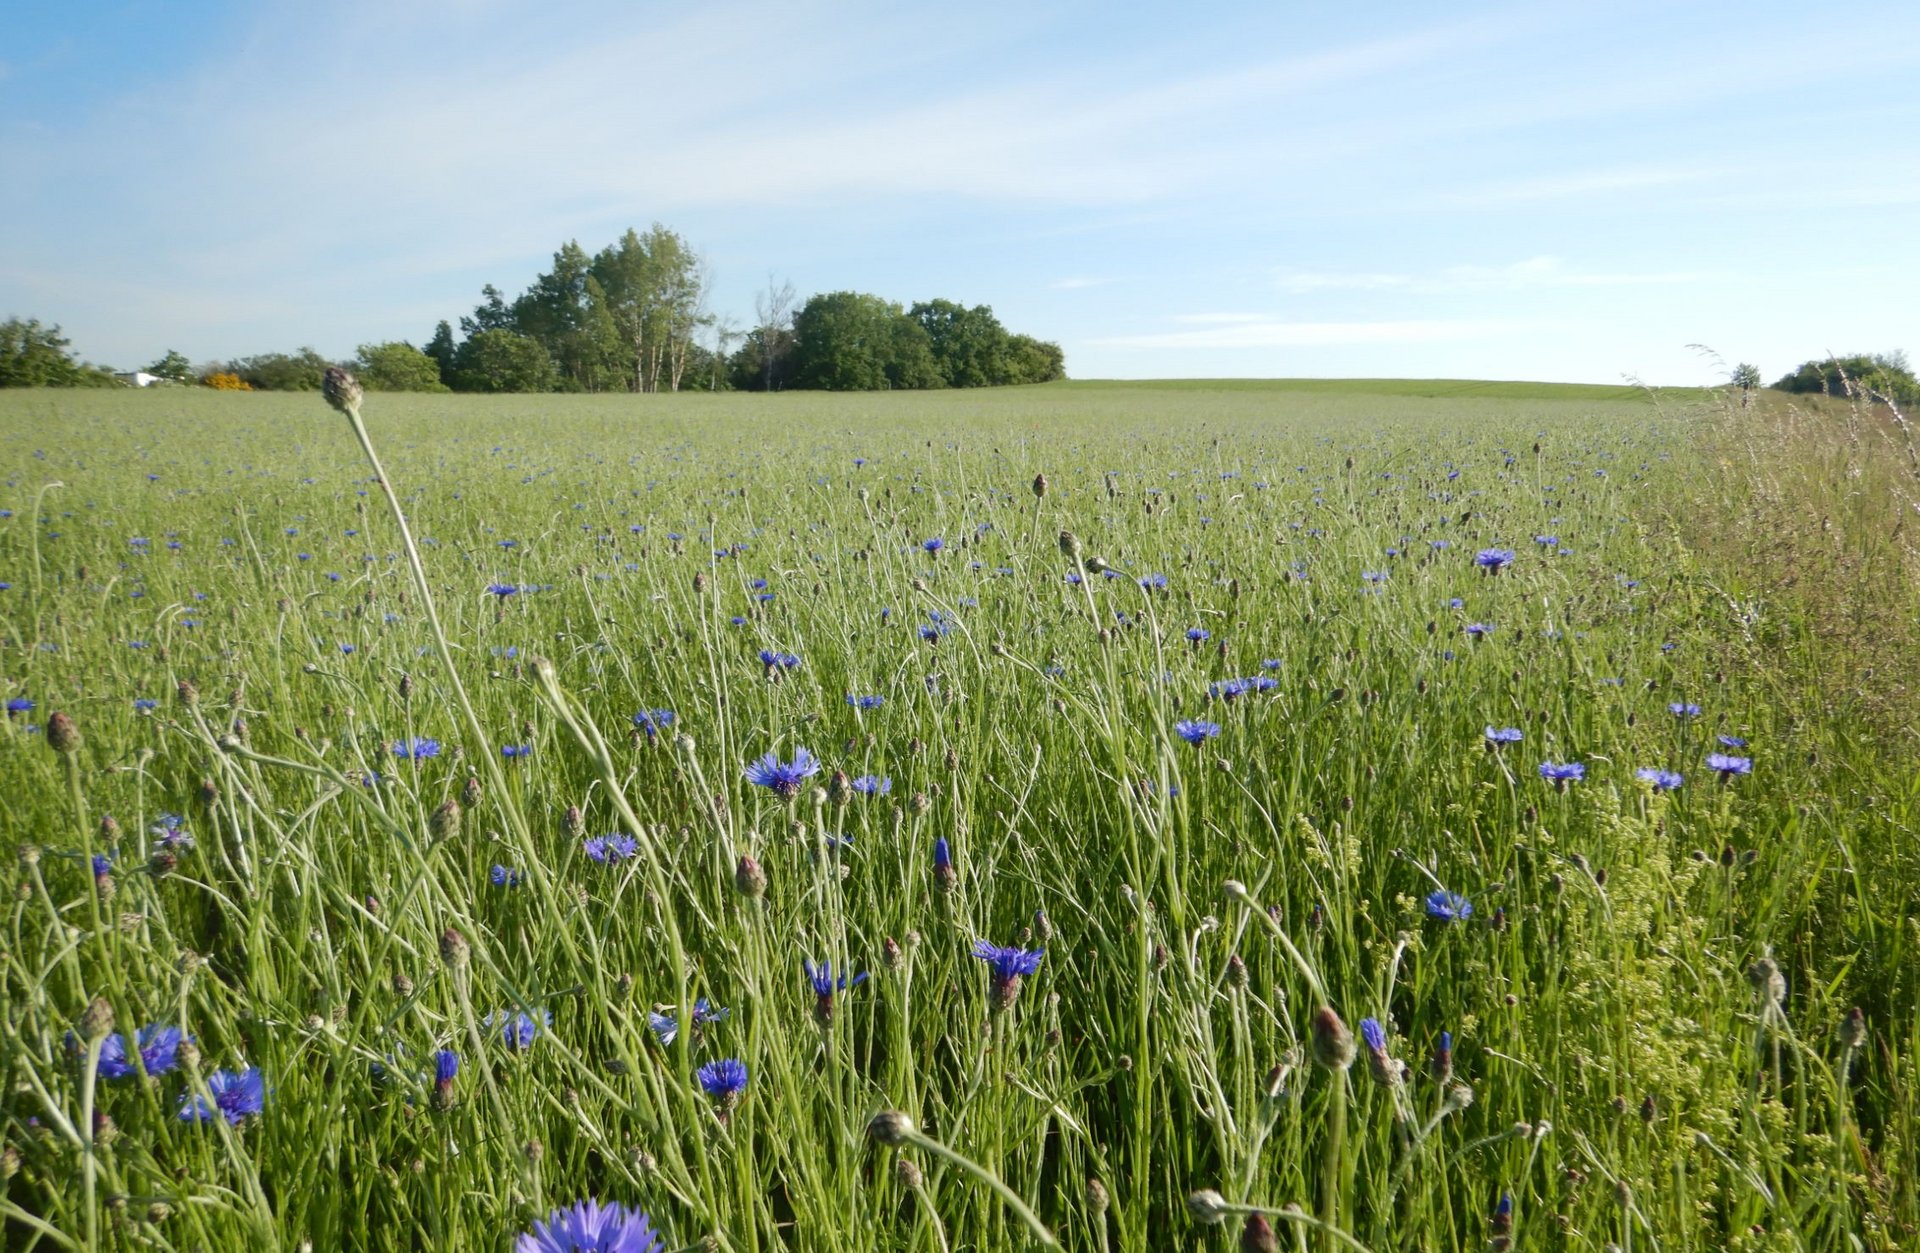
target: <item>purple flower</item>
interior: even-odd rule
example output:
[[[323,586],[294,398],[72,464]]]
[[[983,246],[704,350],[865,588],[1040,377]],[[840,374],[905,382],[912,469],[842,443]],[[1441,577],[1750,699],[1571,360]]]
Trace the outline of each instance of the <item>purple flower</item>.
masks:
[[[501,746],[501,756],[507,760],[515,760],[527,757],[531,752],[531,745],[509,745]]]
[[[945,837],[938,837],[933,846],[933,867],[936,885],[943,890],[951,891],[957,882],[957,876],[952,860],[949,844]]]
[[[10,698],[6,703],[6,712],[10,715],[17,715],[31,712],[35,707],[35,703],[32,699],[23,697]]]
[[[542,1009],[539,1020],[524,1011],[508,1016],[505,1011],[496,1011],[483,1020],[486,1025],[499,1028],[504,1044],[516,1051],[523,1051],[529,1048],[544,1026],[551,1026],[552,1012]]]
[[[927,553],[936,553],[944,548],[944,540],[939,537],[933,537],[923,541],[921,546]]]
[[[442,1049],[435,1052],[435,1083],[440,1084],[450,1084],[457,1075],[460,1068],[460,1059],[458,1054],[452,1050]]]
[[[1148,591],[1165,589],[1168,585],[1168,580],[1165,575],[1155,573],[1141,577],[1138,581],[1139,586]]]
[[[393,755],[405,759],[419,760],[435,758],[441,753],[441,744],[435,739],[417,737],[395,742],[392,748]]]
[[[604,1206],[590,1198],[552,1212],[546,1220],[536,1222],[532,1231],[518,1236],[513,1253],[661,1253],[665,1245],[646,1213],[617,1203]]]
[[[1516,557],[1512,549],[1488,548],[1477,552],[1474,559],[1476,564],[1490,573],[1496,572],[1512,563]]]
[[[674,711],[667,709],[643,709],[631,715],[634,725],[646,733],[650,739],[674,723],[676,716]]]
[[[700,1067],[696,1073],[698,1083],[708,1096],[726,1106],[736,1103],[748,1084],[748,1069],[742,1061],[732,1058],[715,1060]]]
[[[496,864],[491,867],[490,876],[492,884],[499,887],[515,888],[521,886],[524,881],[524,876],[519,870],[511,869],[503,865]]]
[[[1018,995],[1021,979],[1037,972],[1045,950],[1028,951],[1017,947],[995,945],[985,941],[977,941],[972,951],[973,956],[987,963],[991,972],[991,1005],[998,1012],[1011,1007]]]
[[[673,1015],[656,1011],[648,1011],[648,1025],[664,1046],[670,1047],[678,1037],[678,1019]],[[724,1007],[716,1008],[711,1006],[707,998],[699,998],[695,1002],[691,1016],[691,1023],[698,1038],[698,1029],[709,1023],[724,1020],[731,1011]]]
[[[876,710],[884,704],[884,697],[880,695],[854,695],[850,694],[845,698],[848,705],[858,710],[865,711]]]
[[[1752,762],[1751,758],[1714,753],[1707,756],[1706,763],[1709,767],[1719,773],[1723,780],[1735,776],[1751,774]]]
[[[792,762],[783,763],[771,752],[749,766],[745,772],[746,780],[755,785],[765,787],[784,799],[791,800],[799,794],[804,781],[818,773],[820,765],[806,748],[796,748]]]
[[[1464,629],[1465,633],[1469,636],[1476,639],[1482,639],[1492,634],[1496,628],[1492,623],[1469,623]]]
[[[854,791],[868,795],[887,795],[891,793],[892,783],[890,777],[864,775],[852,779],[851,784]]]
[[[768,675],[772,676],[779,671],[792,669],[800,665],[800,658],[796,655],[763,648],[759,653],[759,657]]]
[[[1581,763],[1563,763],[1543,762],[1539,767],[1540,777],[1563,787],[1567,782],[1582,780],[1585,775],[1585,766]]]
[[[1486,726],[1483,737],[1490,746],[1520,742],[1524,736],[1523,731],[1519,728],[1510,727],[1506,728],[1498,728],[1491,726]]]
[[[520,590],[519,586],[508,583],[494,582],[487,586],[486,591],[502,599],[517,594]]]
[[[1675,790],[1682,786],[1684,779],[1680,773],[1649,767],[1637,770],[1635,775],[1638,779],[1651,785],[1655,792],[1664,792]]]
[[[1679,718],[1686,718],[1697,717],[1701,712],[1701,707],[1697,704],[1685,702],[1673,702],[1668,705],[1668,711],[1673,715]]]
[[[637,852],[637,840],[632,836],[621,833],[612,833],[605,836],[591,837],[583,841],[583,848],[589,858],[603,864],[610,864],[632,858]]]
[[[1429,917],[1444,922],[1462,921],[1471,917],[1474,911],[1471,902],[1461,895],[1439,888],[1425,897],[1425,908]]]
[[[1382,1025],[1376,1018],[1368,1017],[1361,1020],[1360,1033],[1365,1046],[1371,1051],[1382,1052],[1386,1049],[1386,1035]]]
[[[135,1045],[140,1061],[140,1068],[150,1075],[159,1075],[172,1070],[177,1063],[177,1051],[184,1038],[179,1028],[160,1024],[153,1024],[139,1029],[135,1037]],[[103,1041],[97,1069],[102,1079],[117,1080],[135,1077],[138,1072],[128,1055],[125,1037],[119,1033],[112,1033]]]
[[[1222,729],[1219,724],[1201,720],[1183,720],[1176,723],[1173,729],[1177,735],[1191,745],[1198,746],[1208,739],[1220,735]]]
[[[212,1099],[211,1105],[204,1097],[190,1093],[182,1098],[179,1114],[180,1120],[204,1123],[223,1116],[231,1125],[239,1125],[246,1117],[259,1114],[263,1110],[266,1096],[263,1074],[257,1069],[250,1067],[240,1072],[218,1070],[208,1077],[207,1087]]]
[[[1210,632],[1202,628],[1194,627],[1186,630],[1186,637],[1189,642],[1195,644],[1211,639]]]
[[[1747,740],[1741,737],[1721,734],[1716,737],[1719,743],[1725,747],[1739,749],[1747,747]]]

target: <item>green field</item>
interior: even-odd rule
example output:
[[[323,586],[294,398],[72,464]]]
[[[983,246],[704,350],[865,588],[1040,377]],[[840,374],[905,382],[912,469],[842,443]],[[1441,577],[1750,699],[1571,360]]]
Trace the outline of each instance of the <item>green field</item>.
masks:
[[[4,949],[6,1245],[11,1248],[503,1250],[552,1211],[589,1196],[646,1210],[669,1249],[794,1250],[1526,1249],[1893,1250],[1918,1242],[1916,779],[1857,636],[1821,617],[1884,557],[1893,631],[1906,621],[1899,531],[1849,529],[1883,481],[1834,462],[1835,506],[1788,503],[1765,536],[1731,529],[1767,504],[1700,395],[1532,384],[1314,380],[1050,386],[898,395],[367,397],[366,425],[416,539],[425,588],[349,422],[314,395],[0,392],[0,781],[12,893]],[[1774,576],[1802,528],[1838,555],[1796,587]],[[805,750],[821,767],[783,794],[747,776]],[[971,954],[980,942],[1045,952],[1014,982]],[[153,1026],[191,1039],[139,1062],[134,1032]],[[890,1109],[918,1128],[896,1147],[868,1133]],[[712,1096],[724,1058],[744,1064],[745,1088]],[[1759,420],[1738,434],[1779,482]]]

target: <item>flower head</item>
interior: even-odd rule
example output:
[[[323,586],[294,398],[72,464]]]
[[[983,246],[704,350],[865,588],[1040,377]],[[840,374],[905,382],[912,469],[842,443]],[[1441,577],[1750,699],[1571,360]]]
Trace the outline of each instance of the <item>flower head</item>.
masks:
[[[140,1029],[135,1035],[135,1046],[141,1064],[137,1071],[128,1054],[125,1037],[117,1032],[107,1036],[102,1043],[97,1070],[102,1079],[117,1080],[134,1077],[141,1070],[150,1075],[164,1074],[176,1067],[178,1048],[184,1038],[179,1028],[160,1024],[153,1024]]]
[[[1650,784],[1655,792],[1665,792],[1674,790],[1682,786],[1684,779],[1680,773],[1649,767],[1637,769],[1636,776],[1640,781]]]
[[[661,1253],[665,1245],[646,1213],[615,1203],[604,1206],[590,1198],[552,1212],[547,1219],[535,1223],[533,1230],[517,1237],[513,1253]]]
[[[1495,572],[1511,564],[1515,558],[1514,550],[1497,548],[1488,548],[1477,552],[1474,559],[1476,564],[1489,572]]]
[[[207,1088],[212,1098],[211,1104],[202,1096],[190,1093],[182,1099],[179,1116],[184,1121],[205,1123],[216,1117],[223,1117],[232,1125],[239,1125],[246,1117],[259,1114],[264,1108],[266,1093],[262,1071],[251,1067],[241,1071],[217,1071],[208,1077]]]
[[[491,867],[490,880],[494,886],[511,888],[520,887],[524,881],[524,876],[521,871],[509,868],[500,864],[496,864]]]
[[[1183,720],[1175,723],[1174,730],[1177,735],[1191,745],[1197,746],[1212,738],[1221,734],[1222,728],[1218,723],[1201,720]]]
[[[1196,644],[1207,641],[1211,638],[1210,632],[1200,627],[1191,627],[1186,632],[1186,639],[1191,643]]]
[[[1568,782],[1582,780],[1585,775],[1585,765],[1581,763],[1565,763],[1543,762],[1539,767],[1539,774],[1545,780],[1563,786]]]
[[[663,1046],[671,1047],[678,1036],[679,1025],[677,1016],[654,1010],[648,1012],[648,1024]],[[729,1008],[712,1006],[707,998],[698,998],[694,1004],[690,1019],[697,1040],[700,1028],[709,1023],[724,1020],[730,1013]]]
[[[525,758],[531,754],[532,746],[527,744],[516,745],[509,744],[501,746],[500,752],[503,759],[510,761]]]
[[[1673,702],[1668,705],[1668,712],[1681,719],[1696,717],[1700,715],[1702,709],[1698,704],[1686,702]]]
[[[1709,767],[1719,773],[1723,779],[1735,776],[1751,774],[1752,762],[1750,758],[1717,753],[1707,755],[1706,763]]]
[[[676,716],[674,711],[669,709],[643,709],[631,715],[634,725],[652,738],[674,723]]]
[[[1011,1007],[1017,997],[1022,977],[1034,974],[1038,970],[1045,950],[1026,950],[1012,946],[999,946],[986,941],[977,941],[972,951],[973,956],[987,963],[991,972],[991,1002],[994,1009],[1003,1010]]]
[[[1723,734],[1716,737],[1719,743],[1725,747],[1739,749],[1747,747],[1747,740],[1741,737]]]
[[[458,1074],[460,1067],[460,1059],[458,1053],[452,1050],[443,1049],[437,1051],[434,1056],[434,1075],[436,1083],[446,1084],[451,1082]]]
[[[878,694],[866,695],[857,695],[849,694],[846,698],[846,703],[857,710],[868,711],[879,709],[884,703],[884,697]]]
[[[744,774],[748,782],[767,788],[782,798],[790,800],[798,795],[805,780],[818,773],[821,765],[806,748],[796,748],[793,760],[784,764],[771,752],[749,766]]]
[[[430,759],[439,756],[442,747],[436,739],[415,737],[406,740],[396,741],[392,747],[393,754],[398,757],[415,760]]]
[[[1464,921],[1473,915],[1473,907],[1470,901],[1461,895],[1438,888],[1425,898],[1425,908],[1429,917],[1444,922]]]
[[[1520,742],[1524,737],[1523,731],[1518,727],[1498,728],[1488,725],[1484,731],[1485,741],[1491,746],[1495,746]]]
[[[587,838],[583,842],[583,848],[589,858],[603,864],[612,864],[635,856],[638,848],[637,840],[632,836],[621,833],[613,833],[608,835]]]
[[[552,1019],[551,1011],[542,1009],[538,1019],[523,1010],[510,1016],[504,1011],[496,1011],[483,1020],[486,1025],[498,1028],[504,1043],[514,1051],[523,1051],[529,1048],[544,1026],[550,1026]]]
[[[851,780],[851,787],[856,792],[867,795],[889,795],[893,784],[890,777],[867,775],[862,775]]]
[[[502,599],[517,594],[521,589],[515,584],[499,582],[493,582],[487,586],[486,591]]]
[[[696,1072],[696,1079],[707,1095],[724,1106],[730,1106],[738,1102],[748,1083],[748,1069],[742,1061],[732,1058],[726,1058],[707,1063]]]
[[[35,707],[35,703],[32,699],[24,697],[9,698],[6,704],[6,712],[10,715],[17,715],[31,712]]]

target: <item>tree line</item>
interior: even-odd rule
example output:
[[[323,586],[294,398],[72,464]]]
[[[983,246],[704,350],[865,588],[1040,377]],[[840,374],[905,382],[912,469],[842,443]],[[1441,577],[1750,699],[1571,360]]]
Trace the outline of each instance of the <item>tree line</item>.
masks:
[[[512,300],[492,283],[483,287],[480,302],[457,325],[442,319],[422,347],[403,340],[361,345],[349,365],[370,390],[428,392],[666,392],[692,390],[862,390],[970,387],[1045,382],[1066,377],[1060,346],[1006,330],[989,308],[936,299],[905,306],[871,294],[845,291],[816,294],[797,306],[792,285],[772,285],[756,299],[754,321],[747,327],[709,308],[711,280],[708,264],[680,235],[657,223],[644,233],[630,228],[614,243],[592,255],[572,240],[553,254],[552,266]],[[199,364],[171,350],[144,371],[173,382],[231,390],[316,390],[330,361],[311,348]],[[0,325],[0,386],[112,385],[113,372],[73,361],[57,328],[16,319]]]

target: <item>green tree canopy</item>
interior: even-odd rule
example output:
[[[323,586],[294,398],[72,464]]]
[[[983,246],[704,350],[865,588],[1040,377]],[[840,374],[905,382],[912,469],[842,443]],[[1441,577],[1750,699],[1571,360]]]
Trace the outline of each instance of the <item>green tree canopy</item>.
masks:
[[[831,390],[914,389],[940,387],[944,382],[926,329],[899,305],[870,294],[841,291],[812,296],[793,317],[792,379],[795,387]]]
[[[119,385],[110,372],[75,360],[69,351],[69,342],[61,333],[58,325],[47,327],[33,319],[10,318],[0,324],[0,387],[70,387]]]
[[[463,392],[501,393],[506,392],[542,392],[555,390],[559,380],[553,361],[546,348],[534,339],[502,329],[489,329],[473,334],[460,345],[454,360],[454,389]]]
[[[437,323],[434,333],[424,350],[425,354],[434,360],[438,369],[440,382],[450,388],[452,384],[456,346],[450,324],[444,319]]]
[[[1904,354],[1896,353],[1860,354],[1807,361],[1774,384],[1775,389],[1795,393],[1821,393],[1838,396],[1848,396],[1849,380],[1854,388],[1864,387],[1903,404],[1920,403],[1920,386]]]
[[[146,367],[146,372],[167,381],[184,384],[194,382],[194,373],[192,364],[184,354],[170,349],[160,359]]]
[[[982,305],[969,309],[952,301],[938,299],[914,304],[908,312],[927,333],[931,350],[945,387],[974,387],[998,385],[1010,381],[1010,337],[989,306]]]
[[[431,357],[406,341],[391,341],[360,346],[354,368],[359,380],[368,390],[392,392],[442,392],[449,389],[441,382],[439,364]]]

